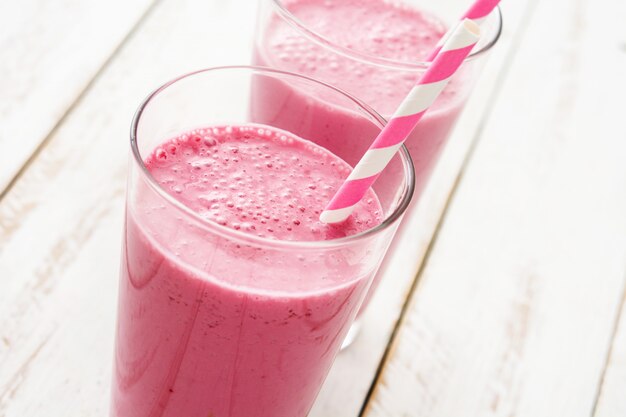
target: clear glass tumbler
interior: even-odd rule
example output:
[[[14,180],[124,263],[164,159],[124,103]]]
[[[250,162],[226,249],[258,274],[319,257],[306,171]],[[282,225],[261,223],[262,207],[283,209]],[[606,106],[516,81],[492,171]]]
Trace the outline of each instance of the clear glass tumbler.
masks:
[[[429,66],[429,62],[421,62],[404,51],[408,40],[424,56],[448,26],[456,22],[468,5],[467,0],[349,0],[260,0],[253,58],[254,64],[291,71],[313,77],[345,91],[369,104],[384,117],[390,117],[418,78]],[[405,142],[414,164],[416,179],[415,195],[406,216],[411,215],[448,138],[450,133],[462,110],[489,52],[500,36],[502,25],[501,12],[497,8],[481,22],[481,40],[442,93]],[[291,97],[289,107],[281,111],[275,121],[278,125],[289,129],[296,125],[298,117],[294,116],[304,109],[316,114],[317,125],[311,137],[328,145],[336,139],[343,143],[334,145],[338,155],[352,165],[356,164],[370,144],[369,135],[360,135],[368,126],[362,125],[351,111],[332,99],[307,96],[307,91],[279,89],[276,94],[282,97]],[[400,18],[404,12],[411,15],[411,26]],[[335,130],[338,123],[347,127],[339,136]]]
[[[203,70],[182,76],[160,87],[141,104],[131,125],[131,150],[121,271],[111,413],[111,417],[204,417],[209,416],[302,417],[306,416],[353,321],[410,200],[414,187],[414,171],[405,147],[392,160],[393,169],[382,174],[387,188],[378,195],[385,216],[381,224],[356,235],[325,241],[284,241],[260,237],[227,227],[201,217],[157,183],[145,165],[146,157],[165,140],[199,127],[258,124],[280,127],[267,120],[267,110],[289,106],[289,97],[271,96],[272,106],[263,106],[267,86],[306,90],[313,96],[321,95],[332,100],[361,121],[371,141],[384,124],[383,119],[363,103],[324,83],[283,71],[248,67],[222,67]],[[317,141],[311,135],[318,122],[315,108],[301,109],[290,132],[302,138]],[[321,144],[333,153],[336,141]]]
[[[361,13],[370,3],[380,8],[382,4],[389,4],[389,14],[401,13],[404,8],[426,13],[428,18],[416,21],[414,30],[418,34],[426,26],[445,32],[446,27],[456,22],[469,3],[465,0],[393,0],[353,0],[349,1],[327,0],[260,0],[258,14],[253,57],[254,64],[300,73],[328,83],[364,101],[384,117],[390,117],[418,78],[429,66],[428,62],[389,58],[398,39],[393,38],[394,28],[382,25],[367,25],[368,14]],[[496,43],[501,32],[502,22],[500,11],[497,7],[481,24],[481,40],[406,142],[407,147],[413,159],[416,175],[416,198],[420,194],[448,136],[464,105],[485,61],[488,52]],[[298,112],[302,106],[316,106],[319,119],[331,119],[341,112],[341,106],[328,100],[305,100],[293,104],[289,111]],[[368,138],[361,138],[359,147],[346,146],[339,155],[352,165],[356,163],[369,143]],[[363,28],[341,26],[344,12],[338,10],[348,8],[353,4],[362,4],[355,12]],[[438,40],[429,33],[423,33],[429,45]],[[332,112],[325,112],[329,105],[335,107]],[[441,24],[432,24],[431,19],[437,19]],[[421,38],[416,35],[414,41],[420,42]],[[349,117],[350,111],[346,109],[345,117]],[[396,50],[395,55],[403,55]],[[372,38],[371,42],[363,37]],[[384,14],[378,9],[378,15]],[[375,34],[368,33],[377,30]]]

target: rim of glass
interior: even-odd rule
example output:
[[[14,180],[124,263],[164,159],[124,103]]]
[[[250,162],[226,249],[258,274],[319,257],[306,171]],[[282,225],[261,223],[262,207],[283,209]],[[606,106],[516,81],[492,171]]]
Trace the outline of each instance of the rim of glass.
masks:
[[[409,205],[415,188],[415,179],[413,163],[407,148],[403,145],[398,153],[403,165],[403,176],[405,181],[404,192],[399,203],[392,212],[379,225],[357,234],[335,239],[315,241],[294,241],[274,239],[253,235],[224,226],[202,217],[196,212],[179,201],[158,184],[146,166],[139,150],[137,131],[143,113],[152,100],[163,91],[177,82],[194,76],[211,72],[241,70],[252,73],[271,74],[275,76],[284,76],[303,79],[333,90],[346,98],[365,111],[368,116],[372,117],[381,129],[387,123],[384,118],[364,102],[333,86],[307,76],[271,68],[258,66],[235,65],[227,66],[211,67],[187,73],[170,80],[153,91],[141,102],[132,119],[130,133],[130,143],[134,161],[140,168],[140,174],[154,192],[177,209],[191,218],[200,225],[226,238],[238,240],[248,244],[252,243],[259,246],[274,248],[309,249],[323,249],[344,246],[356,241],[368,238],[385,230],[398,221]]]
[[[426,69],[430,64],[430,62],[418,61],[404,61],[375,56],[364,52],[339,45],[316,31],[309,29],[307,25],[288,10],[283,4],[282,0],[269,0],[277,9],[279,14],[293,27],[303,32],[306,36],[322,46],[327,47],[340,54],[359,61],[380,66],[391,67],[397,69]],[[490,15],[494,13],[497,19],[497,27],[493,36],[488,42],[479,49],[471,52],[464,61],[470,61],[484,54],[488,51],[496,44],[502,33],[503,20],[500,7],[496,5],[496,8]]]

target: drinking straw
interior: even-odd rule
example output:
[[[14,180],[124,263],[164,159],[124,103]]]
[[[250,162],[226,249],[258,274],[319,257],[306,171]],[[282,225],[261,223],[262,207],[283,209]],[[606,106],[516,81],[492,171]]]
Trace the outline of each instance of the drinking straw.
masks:
[[[464,19],[455,28],[442,47],[439,53],[420,78],[383,129],[376,138],[365,154],[331,200],[319,217],[322,223],[337,223],[346,219],[398,150],[462,63],[479,39],[480,29],[477,24],[468,19]]]
[[[476,0],[459,20],[469,19],[480,25],[498,4],[501,0]],[[431,52],[426,59],[428,62],[433,61],[441,49],[441,48],[450,35],[454,27],[452,27],[439,41],[436,46]]]

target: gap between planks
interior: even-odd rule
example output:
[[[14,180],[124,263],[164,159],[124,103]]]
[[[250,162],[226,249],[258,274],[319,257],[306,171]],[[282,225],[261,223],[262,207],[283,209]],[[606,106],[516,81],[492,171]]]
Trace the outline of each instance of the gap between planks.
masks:
[[[521,42],[528,29],[527,25],[535,11],[538,0],[532,0],[526,8],[520,27],[515,34],[505,58],[506,63],[500,71],[493,90],[488,99],[489,104],[481,120],[457,175],[447,197],[440,217],[434,230],[432,239],[429,243],[415,277],[411,285],[397,321],[390,336],[388,344],[382,357],[374,378],[359,413],[359,417],[367,416],[371,399],[384,372],[385,366],[395,347],[399,330],[406,321],[407,313],[418,290],[421,276],[427,264],[433,249],[436,244],[438,235],[448,213],[450,203],[453,199],[467,167],[480,141],[481,135],[486,121],[489,117],[497,98],[501,92],[500,88],[504,83],[511,68],[511,63],[517,51],[517,47]]]
[[[603,394],[614,387],[609,387],[610,382],[607,379],[612,361],[614,359],[614,355],[618,355],[621,353],[619,349],[621,347],[616,345],[618,333],[626,328],[626,275],[624,279],[625,284],[623,290],[621,303],[616,315],[614,322],[613,330],[611,335],[609,347],[607,351],[605,362],[596,394],[591,416],[598,417],[604,416],[604,410],[600,408],[604,405],[603,400]],[[626,404],[626,402],[622,402],[620,405]],[[610,391],[608,395],[612,394]]]
[[[548,100],[548,103],[554,102],[554,108],[550,108],[546,106],[546,110],[554,110],[554,112],[540,113],[539,117],[536,113],[534,121],[540,122],[551,123],[546,125],[549,127],[553,127],[555,129],[547,131],[551,135],[556,135],[556,140],[553,141],[558,145],[561,142],[565,142],[559,146],[552,149],[548,148],[544,150],[538,147],[535,149],[540,149],[545,153],[543,154],[539,153],[538,156],[543,157],[544,162],[547,160],[551,160],[556,155],[560,155],[564,150],[566,153],[561,161],[557,159],[557,162],[570,161],[566,158],[579,158],[572,161],[582,160],[584,164],[577,165],[571,164],[564,167],[569,169],[566,171],[561,170],[560,174],[567,173],[572,171],[578,175],[574,180],[581,179],[581,172],[579,168],[587,169],[591,168],[590,174],[593,174],[596,169],[605,175],[605,177],[600,177],[601,180],[609,180],[614,178],[616,180],[609,183],[619,186],[623,184],[623,169],[618,169],[618,165],[616,162],[616,155],[611,156],[611,153],[615,153],[616,149],[619,151],[619,147],[623,147],[623,138],[619,134],[624,129],[620,129],[615,126],[614,130],[599,129],[597,133],[605,138],[615,139],[615,142],[599,141],[601,147],[602,144],[613,146],[607,146],[605,150],[609,151],[605,153],[593,152],[589,152],[590,161],[598,163],[598,165],[584,165],[585,159],[579,157],[583,156],[587,157],[586,152],[581,150],[582,148],[583,139],[589,139],[591,136],[583,129],[576,129],[572,131],[567,129],[567,125],[571,126],[578,120],[574,117],[573,119],[571,116],[580,116],[574,111],[579,110],[588,110],[588,108],[583,107],[586,102],[583,98],[590,100],[598,107],[598,97],[604,97],[590,94],[589,87],[591,86],[587,83],[581,83],[581,80],[587,79],[589,78],[582,78],[582,74],[587,74],[590,69],[590,65],[583,59],[579,61],[574,61],[585,51],[583,48],[583,52],[578,52],[579,43],[584,42],[583,46],[587,47],[586,51],[590,53],[593,49],[594,42],[590,42],[590,36],[581,37],[580,34],[584,28],[584,24],[594,25],[592,29],[587,31],[587,34],[596,34],[598,36],[602,35],[607,36],[606,32],[602,30],[602,25],[598,23],[597,19],[592,24],[592,17],[605,17],[608,15],[598,15],[597,12],[591,17],[585,17],[584,19],[580,17],[582,6],[587,6],[592,2],[584,3],[579,1],[572,4],[573,9],[566,11],[573,12],[570,20],[566,21],[566,26],[562,26],[557,29],[568,29],[571,31],[555,35],[558,36],[563,36],[563,39],[559,38],[558,43],[554,42],[538,50],[546,56],[549,53],[553,54],[558,53],[557,57],[559,59],[556,63],[559,65],[548,66],[549,71],[555,71],[555,66],[558,70],[564,67],[568,69],[574,67],[574,71],[570,72],[563,71],[555,76],[554,81],[559,82],[558,86],[562,88],[556,92],[562,92],[553,96],[549,96],[544,100]],[[595,297],[602,296],[606,298],[602,299],[596,298],[595,304],[591,305],[593,307],[599,307],[604,302],[606,307],[600,309],[599,313],[604,313],[601,318],[603,321],[601,326],[603,330],[600,332],[596,331],[587,335],[581,334],[585,332],[572,331],[569,333],[565,333],[564,336],[575,336],[583,339],[579,340],[573,337],[573,341],[582,341],[587,342],[591,338],[592,342],[588,342],[598,351],[596,356],[592,358],[589,358],[590,362],[586,364],[580,363],[588,373],[587,375],[580,371],[572,373],[572,377],[580,376],[579,380],[584,381],[578,387],[573,384],[567,385],[558,385],[560,381],[548,378],[547,385],[549,387],[551,381],[553,388],[559,388],[560,391],[554,392],[562,397],[564,392],[567,393],[563,388],[570,388],[575,399],[577,396],[574,388],[585,389],[577,394],[584,394],[577,402],[586,407],[580,411],[584,415],[592,410],[592,407],[586,408],[588,405],[592,406],[595,398],[597,402],[597,392],[595,396],[593,395],[599,384],[603,378],[603,370],[606,370],[607,358],[607,352],[614,341],[616,334],[616,326],[623,327],[624,320],[623,317],[621,323],[616,320],[619,316],[620,308],[624,309],[624,299],[623,295],[624,289],[624,278],[622,274],[618,276],[613,272],[620,271],[623,273],[624,262],[623,253],[620,253],[621,257],[611,257],[603,256],[598,258],[605,262],[610,262],[609,266],[609,270],[611,278],[611,283],[608,288],[604,282],[605,287],[601,288],[596,292],[592,291],[589,295],[590,297],[597,296]],[[601,230],[607,230],[607,236],[608,237],[614,236],[615,240],[614,243],[618,243],[614,248],[622,248],[624,241],[617,236],[623,229],[623,217],[618,217],[615,211],[622,207],[624,194],[620,192],[613,194],[609,193],[609,188],[607,188],[606,184],[598,184],[602,194],[597,195],[601,198],[604,197],[608,200],[599,200],[605,204],[609,201],[607,212],[611,215],[614,215],[608,219],[615,219],[617,227],[613,229],[609,229],[608,228],[608,223],[605,221],[598,226],[605,228]],[[552,405],[549,405],[550,401],[531,401],[532,396],[529,395],[525,397],[520,395],[519,387],[514,387],[510,389],[510,407],[517,407],[520,397],[525,409],[529,410],[534,408],[538,408],[546,410],[552,408],[559,407],[558,403],[563,409],[568,408],[567,401],[554,401]],[[531,394],[540,395],[548,395],[547,393],[543,394],[535,383],[535,389],[532,389],[533,385],[530,381],[536,380],[542,368],[547,364],[538,361],[530,362],[529,367],[534,367],[535,374],[526,375],[524,371],[528,371],[528,369],[521,370],[521,374],[510,377],[512,379],[526,377],[522,379],[526,384],[525,389],[522,394]],[[557,7],[548,7],[544,1],[542,9],[545,13],[538,17],[538,22],[534,23],[544,24],[538,28],[539,32],[535,31],[535,33],[531,40],[537,41],[541,41],[540,37],[542,27],[545,31],[550,21],[550,16]],[[562,366],[561,370],[566,370],[563,366],[563,355],[555,355],[555,346],[548,346],[544,343],[540,343],[536,338],[532,340],[534,342],[533,346],[536,354],[538,348],[548,349],[548,352],[541,351],[541,354],[553,355],[551,356],[546,356],[551,359],[556,359],[555,364],[559,364]],[[571,299],[570,304],[563,308],[563,306],[559,306],[560,310],[554,310],[556,314],[575,311],[578,305],[572,305],[571,301],[580,301],[585,299],[583,298],[573,298],[565,298],[566,302]],[[542,200],[537,202],[539,206],[539,214],[543,214],[548,220],[557,219],[552,211],[543,212],[541,211],[551,207],[544,205]],[[562,323],[561,325],[570,326],[573,324],[562,320],[562,316],[557,315],[552,317],[550,323],[551,329]],[[521,322],[528,319],[528,311],[518,317],[514,315],[513,319],[521,321],[518,323],[524,328],[518,329],[522,333],[526,332],[525,324]],[[528,61],[528,56],[532,57],[533,43],[524,44],[524,56]],[[605,47],[598,52],[603,53],[616,53],[613,48],[617,47],[612,43],[606,43]],[[526,93],[519,93],[518,98],[524,99],[519,101],[528,101],[532,103],[532,100],[525,100],[535,96],[531,90]],[[547,287],[550,289],[543,289],[547,294],[555,297],[555,301],[556,303],[560,293],[556,292],[554,287]],[[615,90],[609,90],[611,86],[605,78],[598,88],[601,88],[605,93],[608,91],[613,91],[618,92]],[[586,185],[588,190],[595,190],[596,188],[589,186],[590,181],[582,182],[581,186],[576,187],[577,191],[584,190]],[[497,403],[491,406],[491,412],[495,413],[498,412],[506,413]],[[568,233],[561,233],[560,237],[565,235],[566,239],[556,240],[553,242],[557,244],[561,243],[567,247],[566,243],[572,244],[570,242],[566,242]],[[597,207],[594,205],[583,205],[583,208],[581,212],[573,212],[585,215],[592,212],[589,211],[583,211],[588,208]],[[557,222],[555,228],[548,230],[542,230],[542,232],[546,232],[548,237],[550,237],[550,232],[562,230],[556,227],[564,224]],[[562,267],[567,264],[559,263],[560,270],[556,271],[561,273],[561,277],[571,269]],[[565,183],[565,197],[572,197],[571,189],[568,189],[568,185],[571,187],[571,184]],[[562,253],[568,254],[571,252],[557,252],[561,248],[556,248],[555,252],[549,251],[543,253],[553,255],[564,254]],[[589,229],[589,225],[595,225],[595,223],[591,223],[591,219],[583,216],[583,221],[588,221],[586,228],[579,228],[583,230]],[[508,411],[512,414],[515,413],[523,414],[523,410],[521,409],[512,408],[513,409]],[[573,354],[575,358],[578,354],[579,357],[581,353],[587,353],[580,348],[576,352],[575,348]],[[527,279],[531,289],[531,294],[533,291],[532,274]],[[581,289],[579,287],[574,297],[579,297],[582,295],[587,296],[587,294],[581,293]],[[618,68],[624,64],[623,58],[621,61],[615,61],[616,66],[613,68]],[[603,240],[602,243],[609,245],[606,249],[611,249],[611,240]],[[530,196],[545,197],[550,197],[537,192],[537,194],[530,193]],[[388,363],[389,357],[386,357],[386,363],[381,365],[381,369],[383,372]],[[563,179],[563,174],[549,179],[554,180],[555,178],[559,181]],[[554,209],[563,209],[562,202],[558,205],[554,204]],[[581,324],[589,324],[590,318],[588,315]],[[535,163],[527,168],[541,168],[541,166]],[[598,123],[602,123],[602,119],[598,113],[599,112],[594,113],[598,118]],[[455,213],[457,226],[460,223],[458,213]],[[419,299],[417,294],[413,293],[412,297],[415,301]],[[495,126],[504,127],[503,122],[495,123]],[[572,259],[571,265],[577,265],[577,259]],[[517,76],[522,77],[524,76],[523,72],[517,71]],[[542,137],[543,135],[535,130],[530,130],[531,133],[539,133],[539,137]],[[465,385],[469,381],[465,380],[460,380],[461,385]],[[604,210],[600,211],[594,209],[593,213],[604,213]],[[463,375],[467,378],[473,375],[467,372]],[[618,83],[612,87],[619,88],[623,85]],[[605,160],[609,165],[605,168],[602,164]],[[476,227],[472,228],[466,231],[476,232]],[[600,8],[606,10],[606,7],[599,7],[594,4],[596,10]],[[595,179],[599,178],[589,174],[588,178]],[[607,102],[610,103],[611,96],[607,94]],[[485,163],[484,153],[483,151],[481,162]],[[528,207],[531,208],[536,205],[529,202]],[[571,238],[577,239],[578,234],[573,234]],[[591,310],[591,319],[594,317],[592,312],[597,312],[597,310]],[[544,338],[549,334],[539,332]],[[610,55],[611,58],[618,59],[617,55]],[[577,92],[576,88],[583,90],[582,94]],[[364,412],[370,415],[366,405]],[[577,73],[575,64],[580,64]],[[554,342],[551,337],[547,337],[549,342]],[[392,405],[388,398],[387,400],[387,406]],[[583,304],[579,307],[583,308],[590,304]],[[475,369],[473,367],[469,367],[469,369],[463,369],[466,371]],[[569,407],[570,409],[575,402],[571,401]],[[581,100],[579,101],[575,100],[580,94]],[[592,201],[596,194],[590,194]],[[580,283],[584,285],[588,281],[582,281],[581,279]],[[593,340],[593,334],[600,336]],[[621,94],[616,94],[615,99],[623,95]],[[547,274],[554,274],[555,271],[551,270]],[[588,236],[592,238],[598,236],[595,234]],[[511,98],[515,98],[517,96],[512,93]],[[432,255],[428,262],[432,264]],[[606,287],[612,291],[603,291]],[[502,329],[506,332],[510,332],[510,329]],[[609,200],[608,197],[613,195],[615,197]],[[616,251],[611,251],[608,256],[610,256]],[[478,147],[482,152],[484,146]],[[606,174],[613,174],[613,176],[607,177]],[[567,214],[568,209],[564,209],[564,213]],[[539,76],[538,75],[537,71],[535,71],[535,77]],[[464,200],[467,206],[468,198]],[[562,216],[568,220],[572,220],[568,217]],[[600,270],[606,272],[607,272],[607,268]],[[388,352],[393,353],[393,347]],[[494,390],[498,389],[501,387],[495,386]],[[522,117],[521,121],[526,121],[526,119]],[[537,337],[537,330],[533,336]],[[606,114],[613,115],[615,114],[607,112]],[[440,284],[438,289],[443,290]],[[540,305],[542,307],[549,308],[545,305]],[[609,416],[616,415],[618,414],[607,414]],[[512,156],[509,154],[504,154],[504,156]],[[407,320],[405,314],[403,321]],[[425,325],[421,319],[420,324]],[[406,346],[411,346],[414,344],[410,343]],[[491,133],[496,133],[492,128]],[[475,155],[471,158],[478,159]],[[481,173],[481,168],[476,170]],[[525,233],[520,233],[523,238]],[[587,96],[581,95],[587,92]],[[499,116],[503,116],[502,112],[500,112]],[[530,162],[538,162],[534,160],[530,160]],[[457,230],[453,228],[451,233]],[[596,246],[596,248],[602,248],[602,246]],[[424,284],[421,284],[421,288],[424,288]],[[542,4],[537,1],[536,5]],[[477,176],[485,180],[484,175],[483,177]],[[554,200],[550,199],[547,199],[548,202]],[[521,290],[515,289],[516,293]],[[544,283],[540,285],[551,285]],[[561,347],[559,343],[557,350]],[[447,407],[440,407],[441,409],[445,409]],[[451,394],[452,390],[446,393]],[[539,89],[541,89],[542,85],[539,85]],[[565,145],[570,145],[571,149]],[[482,172],[484,174],[485,170],[483,168]],[[535,173],[535,177],[540,174]],[[527,184],[522,182],[522,186]],[[467,193],[463,196],[467,198]],[[574,246],[574,248],[579,248],[579,246]],[[613,394],[617,394],[617,389]],[[497,400],[498,396],[495,396],[495,400]],[[380,411],[390,411],[381,409]],[[614,234],[608,233],[609,230]],[[587,11],[592,7],[590,5]],[[572,135],[570,136],[566,135],[565,133]],[[393,399],[397,401],[399,399],[395,398]],[[581,196],[586,197],[583,193]],[[581,241],[586,242],[583,238]],[[516,328],[511,331],[515,332]],[[612,13],[614,17],[616,13]],[[570,195],[566,193],[570,191]],[[566,202],[570,200],[562,200]],[[455,253],[459,253],[458,249]],[[527,274],[527,270],[523,273]],[[585,335],[588,339],[584,339]],[[563,353],[567,353],[566,349]],[[520,352],[512,352],[516,354]],[[421,368],[422,372],[425,368]],[[502,381],[494,381],[496,383]],[[573,94],[578,93],[578,96]],[[502,149],[499,150],[502,154]],[[556,259],[557,263],[560,260]],[[506,360],[504,365],[507,365]],[[397,383],[395,388],[398,388]],[[614,106],[612,110],[616,109]],[[585,134],[588,136],[581,136]],[[572,207],[580,204],[578,203]],[[393,342],[398,343],[397,340]],[[469,409],[468,412],[472,413]],[[617,9],[615,12],[619,12]],[[613,25],[607,25],[610,27]],[[573,36],[571,32],[574,32]],[[544,89],[547,86],[543,86]],[[612,171],[611,168],[615,168]],[[490,172],[488,169],[486,172]],[[524,204],[523,207],[527,207]],[[531,251],[533,255],[535,253]],[[573,276],[577,276],[575,273]],[[599,286],[602,283],[598,283]],[[551,293],[546,291],[552,291]],[[615,313],[617,310],[617,316]],[[370,395],[370,401],[372,399]],[[532,117],[530,120],[533,121]],[[447,237],[450,238],[449,234]],[[407,354],[406,350],[404,353]],[[419,317],[420,315],[414,317]],[[547,365],[552,365],[551,363]],[[458,387],[455,388],[462,389]]]
[[[105,71],[110,64],[116,58],[123,47],[137,32],[145,20],[150,16],[157,5],[164,0],[154,0],[144,11],[139,18],[130,29],[113,50],[111,54],[106,58],[86,84],[84,88],[80,91],[42,139],[15,174],[9,179],[6,185],[0,192],[0,202],[4,199],[22,176],[37,158],[50,140],[62,125],[67,118],[82,101],[83,98]]]
[[[207,57],[199,53],[191,53],[195,48],[212,51],[208,59],[220,63],[247,59],[246,35],[234,38],[236,48],[223,48],[213,33],[228,33],[227,22],[220,18],[223,11],[242,13],[233,3],[170,0],[161,3],[122,47],[118,55],[92,83],[82,99],[69,114],[0,205],[0,267],[12,280],[0,280],[0,311],[0,321],[4,321],[0,347],[0,385],[6,384],[53,328],[57,330],[33,360],[12,399],[0,413],[10,415],[105,415],[107,407],[106,399],[110,381],[114,313],[122,224],[124,180],[128,153],[126,139],[128,119],[136,109],[136,103],[157,85],[193,67],[206,66]],[[246,10],[245,18],[251,17],[251,10]],[[202,38],[206,43],[189,42]],[[89,297],[97,294],[97,303]]]

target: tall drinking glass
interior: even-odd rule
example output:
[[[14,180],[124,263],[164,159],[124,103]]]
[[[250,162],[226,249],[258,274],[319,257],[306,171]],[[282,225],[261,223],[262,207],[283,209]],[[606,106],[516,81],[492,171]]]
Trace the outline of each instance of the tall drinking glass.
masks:
[[[432,48],[450,25],[456,23],[470,2],[465,0],[260,0],[253,60],[255,64],[292,71],[314,77],[349,93],[369,104],[387,119],[394,112],[420,75],[428,68],[429,63],[424,61]],[[481,38],[474,50],[405,142],[414,164],[416,179],[415,196],[406,216],[411,215],[455,123],[459,116],[489,52],[496,43],[501,31],[502,21],[499,9],[495,10],[481,22]],[[284,84],[273,91],[276,96],[289,97],[290,107],[265,117],[287,130],[296,126],[299,119],[296,115],[304,109],[317,115],[318,123],[311,137],[327,144],[338,139],[341,143],[335,144],[336,154],[354,166],[370,144],[371,134],[361,135],[369,126],[364,125],[339,103],[327,98],[319,99],[302,90],[295,90]],[[272,107],[269,97],[265,107]]]
[[[267,114],[262,108],[263,90],[258,87],[271,85],[307,91],[311,97],[323,97],[337,103],[366,129],[351,137],[372,141],[385,121],[366,105],[331,86],[292,73],[252,67],[221,67],[190,73],[160,87],[141,104],[132,123],[130,163],[120,285],[111,417],[303,417],[308,413],[386,251],[414,190],[414,178],[410,157],[404,147],[392,162],[393,169],[382,174],[387,188],[380,193],[374,188],[381,212],[379,224],[349,236],[321,240],[284,240],[261,236],[213,220],[181,200],[186,191],[164,186],[162,174],[157,181],[148,163],[153,157],[174,158],[177,152],[188,152],[192,148],[172,147],[169,138],[201,142],[208,139],[198,133],[189,136],[186,132],[240,132],[239,127],[263,136],[277,131],[283,143],[292,143],[295,136],[310,140],[336,154],[339,140],[320,143],[313,135],[319,122],[316,107],[298,110],[298,124],[287,131],[260,117]],[[235,152],[221,162],[227,172],[230,163],[243,163],[244,154]],[[277,95],[271,101],[282,108],[289,105],[289,97]],[[244,195],[247,189],[237,190],[239,182],[218,183],[214,187],[225,186]],[[192,168],[173,164],[171,175],[174,184],[176,175]],[[189,166],[206,166],[211,162],[201,158],[189,160]],[[293,217],[316,207],[294,207]],[[241,183],[258,180],[243,171]],[[275,162],[281,154],[258,156]],[[291,154],[293,166],[297,168],[298,155]],[[211,176],[201,180],[211,187]],[[330,128],[338,122],[327,120]],[[314,152],[325,152],[315,145]]]
[[[447,28],[457,21],[468,4],[467,0],[267,0],[260,0],[253,61],[257,64],[311,76],[345,91],[369,104],[385,118],[393,113],[419,77],[429,66],[429,62],[422,62]],[[416,175],[416,198],[420,194],[449,134],[463,107],[489,51],[496,43],[500,35],[502,23],[499,9],[495,9],[481,24],[481,39],[439,98],[426,114],[406,143],[414,163]],[[302,107],[316,106],[319,119],[330,120],[336,117],[342,110],[338,102],[329,105],[329,100],[313,100],[296,92],[297,98],[292,99],[289,111],[297,112]],[[360,146],[346,145],[341,150],[340,156],[354,166],[370,142],[364,137],[357,141]],[[316,135],[321,137],[329,131],[323,122]],[[347,108],[345,117],[351,117]],[[295,93],[284,91],[281,95]],[[288,115],[280,114],[285,120]]]

